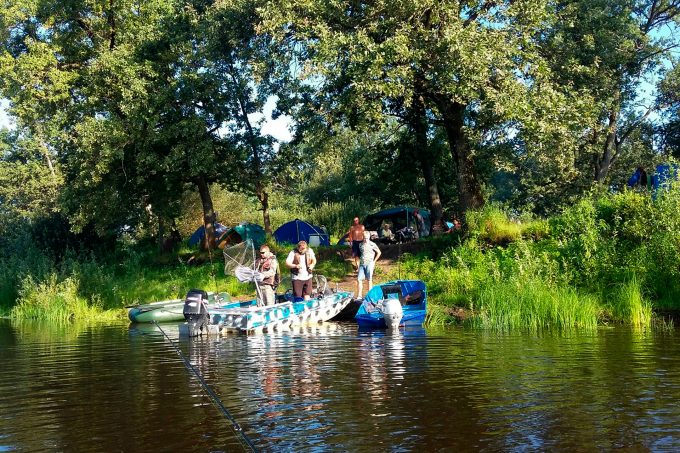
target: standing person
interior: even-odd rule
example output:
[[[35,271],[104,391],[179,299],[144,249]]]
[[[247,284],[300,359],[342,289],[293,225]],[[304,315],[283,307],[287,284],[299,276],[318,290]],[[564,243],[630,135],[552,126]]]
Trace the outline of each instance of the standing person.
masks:
[[[290,252],[286,260],[286,267],[291,269],[293,290],[294,297],[301,297],[305,300],[309,299],[312,293],[312,271],[317,262],[315,255],[312,249],[308,247],[307,241],[299,241],[295,249]]]
[[[357,292],[358,298],[362,298],[363,286],[363,280],[368,279],[368,290],[369,292],[373,285],[372,281],[375,264],[382,254],[378,246],[370,240],[370,232],[365,231],[363,240],[360,245],[361,256],[357,279]]]
[[[260,257],[256,260],[255,265],[256,270],[262,274],[263,280],[257,283],[259,290],[257,293],[257,307],[267,306],[274,305],[276,296],[275,294],[276,286],[278,286],[279,265],[275,255],[272,253],[267,245],[260,246]]]
[[[348,239],[351,243],[352,251],[352,256],[354,260],[354,265],[358,270],[358,260],[360,256],[360,245],[364,239],[365,227],[359,222],[359,218],[355,217],[353,220],[353,223],[346,234],[348,235]]]

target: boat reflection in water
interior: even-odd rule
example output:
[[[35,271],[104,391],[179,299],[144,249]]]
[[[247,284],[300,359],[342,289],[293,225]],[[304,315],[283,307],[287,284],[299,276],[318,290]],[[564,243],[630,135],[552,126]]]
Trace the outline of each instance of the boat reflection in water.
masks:
[[[222,402],[239,422],[247,434],[258,445],[274,451],[293,451],[314,449],[329,445],[355,445],[357,431],[369,435],[379,428],[381,418],[393,414],[403,398],[405,378],[424,366],[422,348],[408,346],[410,342],[426,336],[423,328],[390,330],[358,330],[356,325],[331,322],[261,335],[188,338],[180,341],[188,351],[190,361],[219,394],[229,394]]]

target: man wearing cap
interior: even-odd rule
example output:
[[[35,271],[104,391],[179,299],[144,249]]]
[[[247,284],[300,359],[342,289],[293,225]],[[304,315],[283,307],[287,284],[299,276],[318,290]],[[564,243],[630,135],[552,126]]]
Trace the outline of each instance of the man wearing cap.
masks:
[[[286,260],[286,267],[290,269],[292,275],[293,295],[308,300],[312,293],[312,271],[317,262],[313,250],[309,248],[307,242],[303,240],[298,243],[295,249],[290,252]]]
[[[257,307],[267,306],[274,305],[276,296],[275,293],[275,286],[279,283],[277,282],[278,262],[275,256],[267,245],[260,246],[260,255],[255,264],[256,270],[260,272],[263,278],[258,284],[257,299]]]

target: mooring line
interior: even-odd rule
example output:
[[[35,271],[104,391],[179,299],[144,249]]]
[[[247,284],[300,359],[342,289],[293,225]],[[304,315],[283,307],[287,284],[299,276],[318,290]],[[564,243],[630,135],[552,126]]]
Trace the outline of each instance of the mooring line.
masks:
[[[231,423],[231,428],[237,435],[242,445],[246,451],[257,452],[255,445],[253,443],[245,433],[240,425],[234,417],[230,413],[223,404],[220,399],[211,388],[197,369],[190,362],[186,356],[155,320],[154,323],[173,347],[184,363],[186,368],[190,370],[194,374],[210,397],[212,402],[218,409]]]

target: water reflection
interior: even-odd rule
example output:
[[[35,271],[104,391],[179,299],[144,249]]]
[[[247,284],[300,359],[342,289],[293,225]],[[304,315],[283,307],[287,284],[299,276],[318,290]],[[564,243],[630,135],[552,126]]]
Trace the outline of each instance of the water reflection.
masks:
[[[351,324],[252,336],[235,335],[219,338],[180,339],[176,326],[163,325],[164,330],[262,451],[403,451],[610,450],[615,448],[666,451],[680,449],[680,336],[675,333],[635,332],[623,329],[603,329],[586,333],[498,334],[451,329],[404,331],[359,331]],[[165,337],[153,326],[64,326],[52,328],[34,323],[14,324],[0,320],[0,359],[4,365],[0,380],[0,450],[45,451],[101,451],[103,444],[122,451],[154,450],[237,451],[241,448],[229,425]]]

